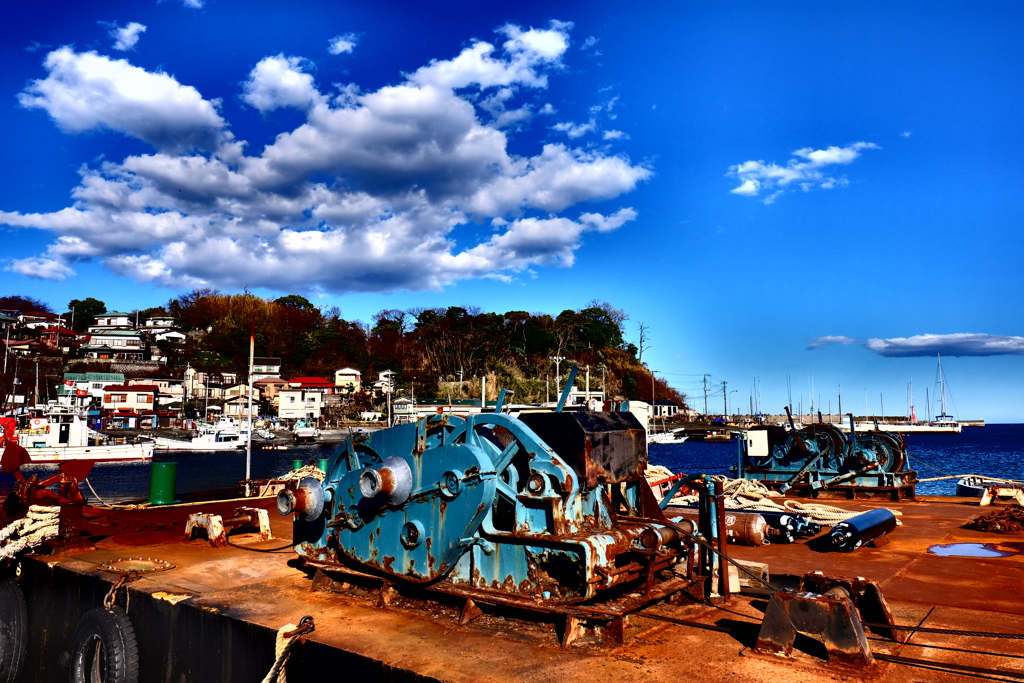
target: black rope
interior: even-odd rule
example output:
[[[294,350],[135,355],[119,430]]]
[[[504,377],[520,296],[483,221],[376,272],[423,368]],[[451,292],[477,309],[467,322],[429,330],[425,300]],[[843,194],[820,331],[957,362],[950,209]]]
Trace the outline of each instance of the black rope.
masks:
[[[980,667],[943,662],[939,662],[879,653],[872,654],[878,660],[913,666],[917,666],[942,671],[981,674],[991,676],[1000,676],[1017,679],[1024,680],[1024,672]]]
[[[277,552],[294,547],[294,543],[290,543],[287,545],[281,546],[277,548],[265,549],[253,548],[240,545],[231,542],[230,538],[225,537],[228,545],[236,548],[253,552],[257,552],[268,553]]]
[[[904,626],[876,623],[862,622],[865,626],[885,629],[905,631],[912,631],[929,633],[981,637],[1000,638],[1009,639],[1024,639],[1024,634],[1014,634],[970,631],[950,629],[934,628],[919,626]]]

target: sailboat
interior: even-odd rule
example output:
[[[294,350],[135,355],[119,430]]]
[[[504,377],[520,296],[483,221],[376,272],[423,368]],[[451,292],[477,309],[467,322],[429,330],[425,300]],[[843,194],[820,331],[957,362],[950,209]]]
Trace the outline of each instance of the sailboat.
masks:
[[[941,355],[937,353],[937,381],[939,385],[940,407],[941,413],[928,423],[931,426],[944,428],[950,431],[961,432],[962,428],[958,421],[952,416],[946,414],[946,390],[944,377],[941,364]]]

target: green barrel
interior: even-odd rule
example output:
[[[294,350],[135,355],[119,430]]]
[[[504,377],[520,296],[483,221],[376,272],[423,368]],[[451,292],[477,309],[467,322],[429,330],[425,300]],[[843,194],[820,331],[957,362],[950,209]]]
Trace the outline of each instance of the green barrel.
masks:
[[[162,505],[175,503],[176,481],[176,462],[151,462],[151,476],[149,502],[154,505]]]
[[[323,459],[318,459],[318,469],[324,472],[327,472],[329,461],[330,460],[325,458]]]
[[[293,462],[293,470],[297,470],[302,468],[303,466],[303,461],[300,459],[294,459]]]

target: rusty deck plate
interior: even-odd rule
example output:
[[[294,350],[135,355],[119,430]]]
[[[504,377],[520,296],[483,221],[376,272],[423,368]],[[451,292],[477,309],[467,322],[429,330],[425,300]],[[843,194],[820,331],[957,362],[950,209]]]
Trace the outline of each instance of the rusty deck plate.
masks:
[[[317,680],[337,666],[362,680],[482,682],[527,681],[633,681],[641,683],[694,680],[779,681],[885,680],[897,682],[978,680],[946,669],[949,664],[1004,670],[1013,675],[995,680],[1020,680],[1024,675],[1020,640],[990,640],[970,636],[914,632],[901,644],[871,634],[869,639],[873,653],[925,661],[929,666],[878,661],[866,673],[829,668],[813,643],[798,643],[792,659],[752,654],[767,599],[740,595],[725,606],[659,604],[627,619],[624,645],[611,647],[588,637],[564,649],[551,625],[495,606],[465,625],[459,625],[460,604],[402,595],[380,610],[373,584],[348,586],[340,592],[312,592],[312,571],[304,571],[289,547],[290,521],[272,514],[275,541],[260,541],[258,534],[232,533],[230,546],[212,550],[204,540],[187,541],[181,526],[138,521],[127,529],[86,525],[95,549],[25,559],[22,582],[57,576],[65,583],[76,582],[75,595],[85,603],[108,590],[112,578],[101,566],[127,556],[156,558],[174,564],[174,569],[146,575],[126,588],[131,595],[129,615],[141,620],[154,613],[167,623],[187,624],[202,615],[203,630],[174,632],[171,641],[158,627],[136,622],[145,681],[166,681],[175,667],[190,667],[188,680],[259,680],[273,663],[273,637],[276,630],[309,614],[316,619],[316,631],[293,651],[289,679]],[[898,624],[1024,634],[1024,554],[993,558],[943,557],[927,552],[936,544],[996,542],[1009,539],[960,527],[981,513],[974,500],[928,498],[884,504],[903,513],[902,522],[882,548],[864,547],[850,553],[825,552],[812,541],[758,547],[728,546],[734,558],[768,563],[773,582],[819,570],[838,576],[859,576],[879,582]],[[53,623],[50,634],[30,633],[30,681],[67,680],[59,666],[61,630]],[[866,500],[835,503],[852,511],[876,507]],[[29,610],[42,605],[47,596],[28,596]]]

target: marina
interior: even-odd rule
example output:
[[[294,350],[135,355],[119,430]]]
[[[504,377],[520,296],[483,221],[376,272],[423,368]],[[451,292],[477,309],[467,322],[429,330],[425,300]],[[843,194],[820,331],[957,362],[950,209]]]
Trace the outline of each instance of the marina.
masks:
[[[592,680],[596,676],[625,681],[708,680],[707,667],[742,680],[769,680],[798,671],[803,680],[948,681],[980,675],[1008,681],[1024,676],[1013,634],[1024,634],[1023,555],[1018,544],[963,525],[993,508],[979,508],[977,499],[923,493],[901,501],[827,501],[850,516],[888,510],[900,520],[872,542],[843,552],[818,531],[783,542],[722,545],[730,559],[757,568],[763,584],[720,565],[736,585],[640,602],[624,613],[616,602],[571,602],[540,611],[485,591],[445,590],[374,571],[327,563],[300,518],[307,505],[295,477],[256,488],[267,495],[285,486],[296,493],[283,511],[278,497],[242,498],[236,483],[245,457],[214,452],[157,453],[155,463],[174,463],[179,477],[175,504],[110,508],[152,493],[148,464],[126,464],[93,474],[78,536],[56,540],[49,552],[20,557],[18,583],[25,596],[31,681],[67,680],[66,657],[82,618],[111,594],[133,624],[139,658],[138,680],[259,680],[275,666],[275,638],[314,625],[296,636],[286,670],[293,680],[310,680],[327,666],[357,672],[371,679],[422,681]],[[769,598],[813,579],[815,571],[830,577],[858,577],[881,590],[892,620],[864,616],[867,654],[843,665],[819,638],[801,641],[782,659],[766,645]],[[941,452],[933,442],[929,467],[985,469],[1006,477],[1019,472],[1021,425],[991,425],[977,432],[989,449],[961,442]],[[727,473],[736,460],[736,443],[650,444],[647,459],[671,472]],[[285,453],[253,451],[252,479],[272,480],[314,461],[334,473],[350,458],[345,446],[303,445]],[[422,421],[359,438],[370,450],[404,450],[394,438],[425,428]],[[224,519],[225,543],[213,546],[212,526],[185,534],[185,518],[199,513]],[[560,419],[552,415],[556,431],[533,415],[533,426],[549,444],[585,414]],[[518,440],[531,438],[509,418],[484,414],[474,424],[507,425]],[[681,667],[679,653],[699,650],[704,668]],[[201,503],[190,492],[206,489],[235,494]],[[255,527],[256,510],[266,510],[271,536]],[[427,535],[456,521],[453,517],[423,525]],[[388,480],[382,473],[363,494],[372,498]],[[364,459],[352,476],[383,466]],[[964,439],[963,435],[919,435],[918,439]],[[690,513],[669,504],[669,520]],[[426,452],[448,441],[441,431]],[[511,446],[494,446],[494,454],[510,452]],[[955,482],[944,479],[931,485],[953,487]],[[131,582],[116,581],[135,568]],[[600,428],[587,417],[587,433]],[[965,449],[978,459],[964,462]]]

